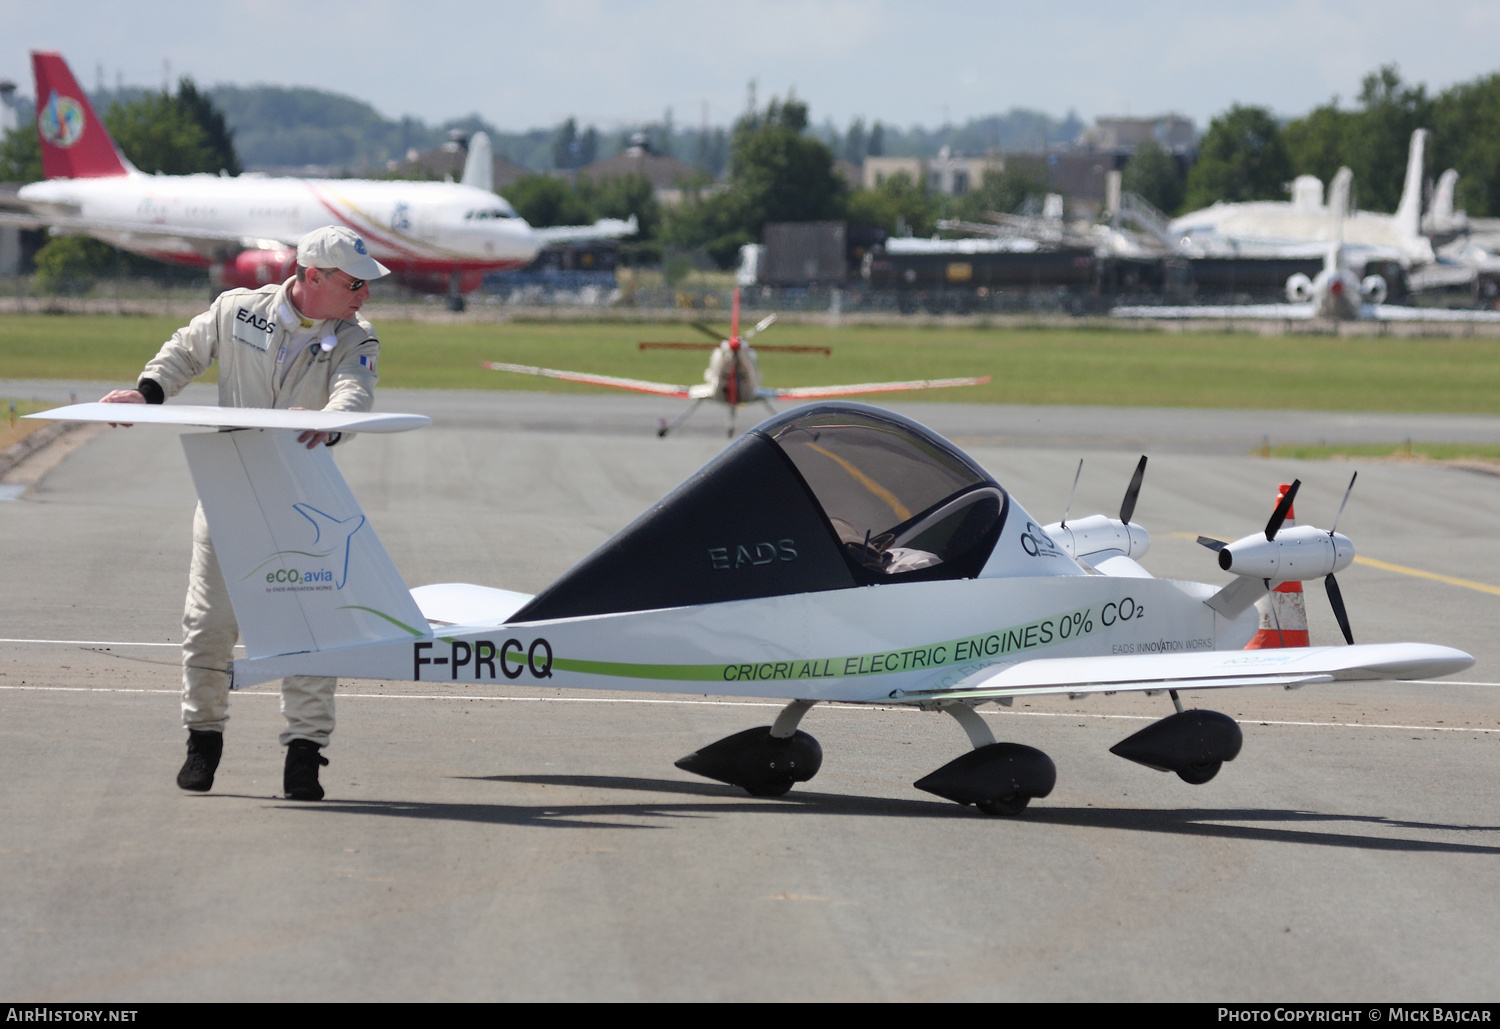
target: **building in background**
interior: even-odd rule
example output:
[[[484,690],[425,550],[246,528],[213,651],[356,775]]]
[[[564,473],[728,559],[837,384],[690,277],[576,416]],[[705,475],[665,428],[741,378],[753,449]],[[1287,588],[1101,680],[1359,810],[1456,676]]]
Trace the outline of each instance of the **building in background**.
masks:
[[[673,157],[655,153],[646,133],[634,133],[626,148],[614,156],[593,162],[576,170],[576,175],[598,180],[640,175],[650,182],[657,202],[664,206],[673,206],[682,202],[687,189],[696,184],[705,193],[723,188],[722,184],[713,183],[703,171],[688,163]]]

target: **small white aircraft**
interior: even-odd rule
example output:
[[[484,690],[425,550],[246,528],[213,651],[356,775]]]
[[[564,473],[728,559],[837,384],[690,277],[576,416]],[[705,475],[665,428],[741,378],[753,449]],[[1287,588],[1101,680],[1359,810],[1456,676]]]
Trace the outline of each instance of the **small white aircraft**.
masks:
[[[1402,193],[1395,214],[1350,210],[1352,172],[1342,167],[1330,183],[1326,205],[1322,183],[1315,176],[1303,175],[1294,179],[1291,200],[1221,203],[1172,219],[1168,236],[1183,256],[1253,257],[1298,254],[1301,247],[1338,241],[1369,257],[1396,260],[1404,267],[1419,267],[1434,262],[1432,243],[1421,231],[1422,173],[1427,129],[1416,129],[1411,136]]]
[[[752,429],[581,563],[536,596],[476,585],[438,584],[408,590],[325,448],[298,445],[298,431],[387,432],[424,425],[422,416],[250,410],[172,405],[131,409],[131,420],[234,429],[181,436],[249,656],[232,664],[235,689],[292,675],[442,682],[455,689],[498,684],[765,697],[787,702],[773,724],[745,730],[687,755],[676,766],[766,796],[779,796],[820,770],[822,747],[798,725],[818,702],[895,705],[947,712],[965,730],[973,749],[916,782],[918,788],[992,814],[1015,814],[1053,789],[1057,771],[1044,752],[996,739],[975,706],[1037,695],[1168,693],[1177,711],[1112,747],[1114,753],[1197,784],[1209,781],[1242,749],[1241,729],[1228,715],[1182,707],[1177,690],[1432,677],[1467,669],[1473,657],[1454,649],[1417,642],[1243,651],[1259,627],[1254,602],[1281,581],[1324,578],[1341,625],[1348,623],[1333,575],[1354,560],[1349,538],[1310,526],[1283,527],[1295,483],[1262,531],[1227,544],[1207,541],[1234,580],[1226,587],[1153,578],[1137,561],[1149,547],[1149,534],[1132,520],[1144,458],[1118,512],[1042,526],[983,468],[948,441],[904,417],[863,405],[832,401],[786,412]],[[120,405],[82,404],[27,417],[119,422]]]
[[[759,401],[773,414],[777,413],[772,400],[803,400],[988,384],[989,376],[773,389],[760,384],[757,352],[747,342],[775,322],[776,314],[769,315],[741,336],[739,330],[740,293],[737,286],[733,294],[730,335],[716,344],[641,342],[639,348],[705,349],[713,351],[701,385],[690,386],[507,363],[483,361],[481,365],[489,370],[555,378],[560,380],[692,400],[692,405],[670,424],[663,422],[657,430],[661,438],[680,425],[708,399],[726,405],[728,412],[727,436],[734,437],[735,414],[740,406]],[[828,347],[790,346],[762,346],[768,351],[832,353]],[[695,324],[699,330],[716,337],[710,329]]]
[[[15,198],[22,212],[0,213],[0,224],[49,229],[55,234],[87,234],[129,251],[166,262],[207,268],[219,286],[252,288],[284,281],[295,271],[295,247],[305,233],[331,223],[347,225],[361,234],[372,254],[411,287],[450,294],[451,306],[462,308],[461,295],[478,288],[486,272],[516,268],[529,263],[546,243],[592,238],[616,238],[636,232],[636,221],[603,220],[595,225],[535,230],[492,190],[492,153],[487,135],[478,132],[471,140],[462,182],[272,178],[250,172],[236,177],[207,175],[145,175],[132,166],[113,141],[59,53],[32,52],[38,102],[37,126],[46,180],[21,187]]]
[[[1349,268],[1344,245],[1336,243],[1327,246],[1324,267],[1314,279],[1298,272],[1289,277],[1285,286],[1287,304],[1120,306],[1109,311],[1112,317],[1175,320],[1200,319],[1309,321],[1313,320],[1451,323],[1500,323],[1500,312],[1492,310],[1429,308],[1385,303],[1388,285],[1383,277],[1374,273],[1361,278]]]

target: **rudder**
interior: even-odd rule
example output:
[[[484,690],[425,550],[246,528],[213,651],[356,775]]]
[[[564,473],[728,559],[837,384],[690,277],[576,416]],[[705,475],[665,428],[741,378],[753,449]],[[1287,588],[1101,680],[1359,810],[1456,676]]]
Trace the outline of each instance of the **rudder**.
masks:
[[[125,176],[132,170],[94,111],[85,92],[80,88],[62,56],[55,52],[32,52],[37,104],[37,128],[46,179]]]
[[[297,442],[295,430],[251,430],[186,434],[182,441],[249,657],[258,658],[426,636],[430,627],[325,448],[308,449]]]

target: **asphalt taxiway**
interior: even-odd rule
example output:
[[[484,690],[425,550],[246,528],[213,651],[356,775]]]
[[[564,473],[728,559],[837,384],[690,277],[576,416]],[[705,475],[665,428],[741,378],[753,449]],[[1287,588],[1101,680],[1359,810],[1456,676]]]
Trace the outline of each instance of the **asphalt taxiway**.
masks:
[[[773,719],[777,707],[755,700],[345,682],[322,804],[281,801],[275,689],[236,693],[220,776],[210,795],[179,793],[176,650],[194,496],[174,431],[148,426],[95,434],[42,474],[10,473],[26,491],[0,511],[0,995],[10,1000],[621,1000],[846,999],[1493,1000],[1500,916],[1500,477],[1420,462],[1301,462],[1248,456],[1260,442],[1500,440],[1500,418],[894,405],[960,442],[1041,522],[1060,517],[1079,456],[1086,459],[1072,513],[1116,512],[1137,453],[1152,455],[1136,517],[1153,535],[1146,566],[1162,577],[1227,580],[1194,535],[1243,536],[1264,525],[1278,483],[1301,477],[1300,519],[1327,526],[1355,466],[1360,479],[1341,523],[1362,559],[1339,577],[1358,641],[1423,640],[1464,648],[1479,660],[1455,682],[1243,690],[1191,698],[1243,722],[1244,753],[1200,788],[1112,757],[1107,747],[1171,708],[1165,698],[1119,697],[983,708],[998,737],[1042,748],[1059,766],[1058,788],[1019,819],[987,818],[914,790],[910,782],[965,751],[968,742],[949,718],[904,710],[817,707],[802,724],[825,748],[822,773],[781,800],[767,801],[677,771],[671,761],[717,738]],[[704,409],[676,436],[657,440],[654,424],[679,409],[655,398],[383,391],[380,408],[431,413],[436,424],[420,432],[358,439],[335,454],[407,582],[472,581],[532,592],[546,585],[715,454],[723,444],[723,413]],[[92,399],[93,384],[0,383],[5,395]],[[1314,641],[1338,639],[1322,590],[1308,584]]]

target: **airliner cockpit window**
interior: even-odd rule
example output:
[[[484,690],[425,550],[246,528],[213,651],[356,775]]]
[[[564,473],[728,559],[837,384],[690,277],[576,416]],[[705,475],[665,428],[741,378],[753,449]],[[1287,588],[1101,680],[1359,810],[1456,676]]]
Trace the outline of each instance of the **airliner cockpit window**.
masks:
[[[882,411],[845,405],[822,405],[765,428],[802,475],[839,538],[846,559],[864,582],[888,581],[893,576],[917,578],[954,578],[976,576],[998,537],[1006,506],[1005,492],[981,468],[941,438],[914,423]]]

